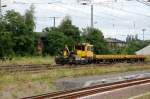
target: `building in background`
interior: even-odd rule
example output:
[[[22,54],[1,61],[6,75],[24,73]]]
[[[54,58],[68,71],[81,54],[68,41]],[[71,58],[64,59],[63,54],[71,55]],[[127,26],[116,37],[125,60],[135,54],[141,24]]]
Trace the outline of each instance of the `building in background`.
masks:
[[[38,55],[42,55],[44,47],[44,40],[47,35],[46,33],[42,32],[36,32],[39,36],[37,47]]]
[[[108,48],[111,50],[114,50],[115,49],[124,47],[126,44],[126,42],[124,41],[113,38],[107,38],[105,39],[107,44],[108,44]]]

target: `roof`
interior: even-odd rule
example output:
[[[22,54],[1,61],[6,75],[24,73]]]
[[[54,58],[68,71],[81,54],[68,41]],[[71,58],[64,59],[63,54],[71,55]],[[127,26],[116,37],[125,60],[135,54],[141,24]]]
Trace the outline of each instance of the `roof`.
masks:
[[[35,32],[41,37],[46,37],[48,33],[44,32]]]
[[[117,43],[124,43],[126,42],[115,38],[106,38],[106,40],[105,38],[106,42]]]
[[[140,50],[135,52],[137,55],[150,55],[150,43],[149,45]]]
[[[90,46],[94,46],[89,43],[81,43],[76,45],[83,45]]]

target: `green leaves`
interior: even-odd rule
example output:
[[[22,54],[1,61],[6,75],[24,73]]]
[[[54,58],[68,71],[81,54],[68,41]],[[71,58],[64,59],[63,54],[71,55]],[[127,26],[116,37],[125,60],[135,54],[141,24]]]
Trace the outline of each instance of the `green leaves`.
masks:
[[[12,33],[10,32],[0,32],[0,58],[5,57],[7,57],[13,55],[13,48],[12,50],[13,46],[12,37]]]
[[[107,53],[108,50],[107,49],[103,34],[100,30],[95,28],[88,27],[85,29],[83,29],[83,33],[84,33],[83,37],[85,41],[85,42],[89,42],[89,43],[94,45],[94,52],[97,54]]]
[[[61,50],[64,48],[65,44],[67,44],[69,46],[70,50],[73,50],[75,44],[79,42],[80,42],[80,32],[78,28],[78,26],[77,28],[74,24],[73,26],[72,23],[71,19],[67,16],[66,16],[61,23],[57,28],[53,27],[46,27],[44,30],[43,28],[43,32],[47,35],[44,39],[44,46],[45,46],[44,50],[44,54],[57,55],[60,51]]]
[[[150,42],[150,41],[144,41],[137,39],[133,39],[129,41],[128,40],[126,47],[122,50],[128,54],[135,54],[135,52],[143,48],[149,44]]]
[[[73,48],[73,44],[74,45],[79,42],[80,42],[80,33],[79,28],[72,24],[72,22],[69,16],[66,16],[58,27],[59,30],[65,34],[63,35],[65,35],[69,38],[67,39],[71,39],[68,41],[72,40],[71,41],[69,44],[69,46]]]
[[[30,10],[27,10],[24,17],[25,21],[26,28],[28,32],[33,32],[35,26],[34,17],[34,7],[35,6],[31,5]]]
[[[1,46],[0,52],[4,52],[0,54],[4,56],[8,56],[6,55],[11,53],[6,49],[9,48],[13,54],[14,52],[15,54],[20,56],[29,55],[34,55],[36,53],[36,49],[37,45],[35,44],[37,39],[35,33],[33,33],[35,25],[34,18],[34,7],[33,9],[32,5],[30,9],[26,11],[25,15],[21,15],[20,13],[16,12],[13,10],[9,10],[5,15],[3,20],[1,21],[0,26],[1,38],[0,42]],[[6,41],[6,45],[5,43]],[[2,35],[3,34],[5,35]]]
[[[65,33],[60,32],[57,28],[48,28],[50,29],[46,28],[45,31],[46,33],[47,31],[47,35],[45,39],[44,40],[44,45],[45,45],[44,49],[44,53],[47,54],[53,55],[57,55],[60,51],[61,50],[63,49],[66,43],[67,37],[63,34]]]

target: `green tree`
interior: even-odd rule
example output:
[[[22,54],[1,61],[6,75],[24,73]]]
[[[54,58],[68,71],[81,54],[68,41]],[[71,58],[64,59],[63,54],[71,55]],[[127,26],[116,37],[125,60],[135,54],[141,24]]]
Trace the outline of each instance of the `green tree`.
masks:
[[[107,51],[108,51],[106,46],[107,46],[105,42],[103,34],[100,30],[95,28],[88,27],[82,31],[86,34],[82,36],[84,37],[82,38],[86,41],[84,42],[90,42],[88,43],[93,44],[94,48],[94,52],[97,54],[107,53]]]
[[[19,13],[14,11],[14,10],[7,11],[6,16],[5,14],[5,19],[7,23],[6,26],[6,31],[14,33],[13,34],[12,36],[14,45],[13,49],[15,53],[15,54],[20,55],[32,55],[36,53],[36,45],[37,47],[35,40],[36,42],[36,35],[33,31],[35,26],[34,19],[34,10],[32,6],[31,6],[29,10],[27,10],[24,16]]]
[[[68,43],[69,41],[68,45],[70,49],[71,47],[73,50],[73,46],[77,43],[80,42],[80,33],[79,28],[72,24],[72,21],[69,16],[66,16],[61,23],[58,28],[60,31],[61,32],[65,34],[68,38]]]
[[[150,41],[147,40],[143,41],[137,38],[139,37],[131,35],[129,37],[128,35],[126,40],[127,44],[126,45],[123,49],[122,47],[122,52],[120,53],[129,54],[135,54],[135,52],[143,48],[148,45],[149,45]]]
[[[13,55],[13,46],[12,37],[12,33],[10,32],[0,32],[0,58],[12,56],[10,55]]]
[[[6,31],[9,31],[13,33],[13,35],[18,35],[16,36],[21,35],[25,33],[25,29],[24,18],[21,14],[20,16],[20,13],[14,11],[14,10],[11,10],[7,11],[7,12],[5,16],[5,20],[7,23],[6,27]]]
[[[65,34],[61,32],[56,28],[52,28],[54,27],[50,28],[46,28],[42,31],[47,34],[47,35],[43,41],[44,43],[44,54],[57,55],[60,51],[61,50],[63,49],[66,43],[66,39],[68,38],[64,35]]]
[[[0,32],[4,32],[6,29],[6,24],[7,24],[5,20],[4,22],[3,18],[0,22]]]
[[[30,32],[33,32],[35,27],[34,16],[34,8],[35,10],[34,5],[31,5],[29,10],[26,11],[25,16],[25,23],[28,34]]]
[[[128,54],[135,54],[135,52],[145,47],[146,45],[143,41],[139,40],[133,40],[129,42],[127,42],[127,46],[126,46],[125,50],[127,53]]]

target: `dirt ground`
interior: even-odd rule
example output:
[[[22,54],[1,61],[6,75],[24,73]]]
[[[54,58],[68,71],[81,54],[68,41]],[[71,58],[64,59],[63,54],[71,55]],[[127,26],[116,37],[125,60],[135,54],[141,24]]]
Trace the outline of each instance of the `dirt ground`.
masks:
[[[29,96],[36,95],[43,93],[51,92],[51,90],[48,85],[48,84],[41,82],[30,82],[26,83],[22,84],[24,85],[19,85],[15,84],[9,85],[8,86],[3,88],[1,92],[0,90],[0,99],[17,99]]]

